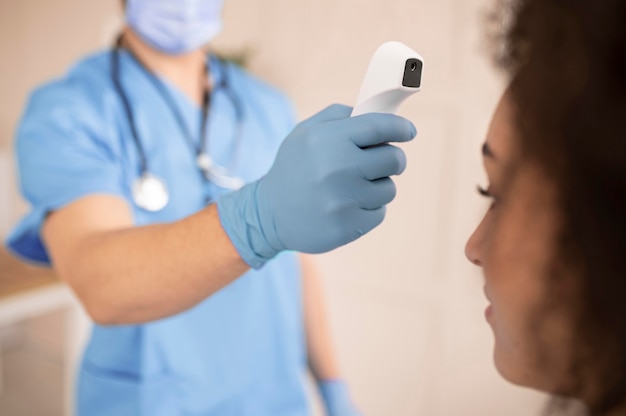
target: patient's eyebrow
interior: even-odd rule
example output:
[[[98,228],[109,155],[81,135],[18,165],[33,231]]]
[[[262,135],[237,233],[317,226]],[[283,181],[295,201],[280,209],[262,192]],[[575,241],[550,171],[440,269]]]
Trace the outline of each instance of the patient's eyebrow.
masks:
[[[490,147],[487,142],[485,142],[482,147],[482,155],[487,158],[494,158],[495,160],[495,155]]]

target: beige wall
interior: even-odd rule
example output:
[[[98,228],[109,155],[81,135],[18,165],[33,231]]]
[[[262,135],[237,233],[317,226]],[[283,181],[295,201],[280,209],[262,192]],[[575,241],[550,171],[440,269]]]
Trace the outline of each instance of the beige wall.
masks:
[[[0,236],[5,235],[10,226],[19,218],[26,208],[24,203],[17,197],[16,184],[10,150],[10,145],[14,136],[17,122],[25,105],[30,90],[53,77],[58,77],[81,55],[104,45],[115,22],[119,6],[117,0],[82,1],[78,0],[0,0]]]
[[[353,103],[370,55],[381,42],[395,38],[417,49],[426,59],[423,92],[402,106],[401,113],[414,121],[420,133],[416,141],[405,146],[409,157],[409,169],[398,181],[400,195],[390,208],[386,224],[357,243],[319,258],[323,269],[335,336],[346,375],[352,384],[356,400],[367,415],[483,416],[488,415],[525,416],[538,413],[542,397],[509,385],[498,377],[491,362],[492,337],[483,317],[484,301],[480,274],[463,259],[463,243],[486,206],[474,194],[475,183],[484,182],[478,152],[492,110],[504,85],[490,67],[482,42],[481,16],[491,0],[226,0],[225,31],[215,42],[223,50],[248,48],[254,53],[250,69],[290,94],[303,118],[332,102]],[[117,0],[1,0],[0,5],[0,92],[0,141],[9,141],[28,88],[59,72],[89,48],[101,46],[116,20]],[[9,209],[11,219],[23,208],[12,193],[9,198],[0,194],[0,210]]]

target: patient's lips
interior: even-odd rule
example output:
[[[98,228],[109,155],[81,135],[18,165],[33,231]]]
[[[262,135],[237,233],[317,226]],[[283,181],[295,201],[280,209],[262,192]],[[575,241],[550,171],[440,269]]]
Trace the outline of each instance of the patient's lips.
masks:
[[[493,304],[492,306],[491,301],[487,288],[485,284],[484,289],[485,296],[489,302],[490,302],[485,311],[485,316],[488,321],[493,314]]]
[[[493,307],[490,303],[487,308],[485,310],[485,316],[488,322],[493,314]]]

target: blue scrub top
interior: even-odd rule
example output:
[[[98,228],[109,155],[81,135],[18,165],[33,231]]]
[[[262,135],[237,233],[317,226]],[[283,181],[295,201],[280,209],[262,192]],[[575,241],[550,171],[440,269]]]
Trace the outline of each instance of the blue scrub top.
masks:
[[[110,327],[95,325],[82,362],[78,391],[78,415],[148,416],[207,415],[304,415],[308,413],[305,389],[306,362],[299,262],[293,253],[283,253],[259,271],[251,271],[192,309],[172,317],[147,324]],[[138,131],[146,153],[150,172],[165,180],[171,198],[164,210],[154,213],[146,212],[135,205],[131,196],[131,186],[140,173],[138,152],[131,135],[129,122],[111,79],[110,52],[99,53],[79,63],[63,78],[44,86],[33,93],[18,131],[16,147],[22,191],[33,209],[9,237],[8,247],[18,255],[31,261],[49,264],[49,257],[39,235],[45,215],[89,194],[109,194],[124,198],[132,208],[136,225],[170,222],[192,215],[225,191],[204,181],[196,165],[194,152],[170,109],[144,71],[130,55],[123,51],[120,55],[121,80],[134,112]],[[209,58],[209,69],[217,85],[226,70],[230,81],[229,87],[241,102],[244,115],[240,145],[235,145],[237,119],[234,104],[224,89],[214,90],[209,117],[209,153],[221,165],[230,166],[234,149],[239,148],[234,173],[248,182],[260,178],[270,167],[281,141],[293,127],[295,118],[290,102],[279,92],[233,65]],[[197,135],[201,119],[200,108],[162,79],[185,118],[189,131]]]

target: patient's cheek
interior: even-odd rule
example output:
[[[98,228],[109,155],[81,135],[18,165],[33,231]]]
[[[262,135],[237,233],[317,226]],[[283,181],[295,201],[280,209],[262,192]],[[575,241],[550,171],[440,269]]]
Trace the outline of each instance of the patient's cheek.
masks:
[[[556,250],[557,225],[555,199],[548,187],[536,186],[547,181],[532,170],[521,170],[511,183],[508,191],[493,222],[485,255],[484,269],[487,289],[493,303],[493,316],[490,322],[495,335],[495,358],[497,367],[501,374],[511,382],[531,387],[545,389],[552,385],[557,365],[547,364],[562,361],[562,335],[558,339],[553,335],[555,322],[561,320],[561,316],[546,307],[549,303],[552,266]]]

